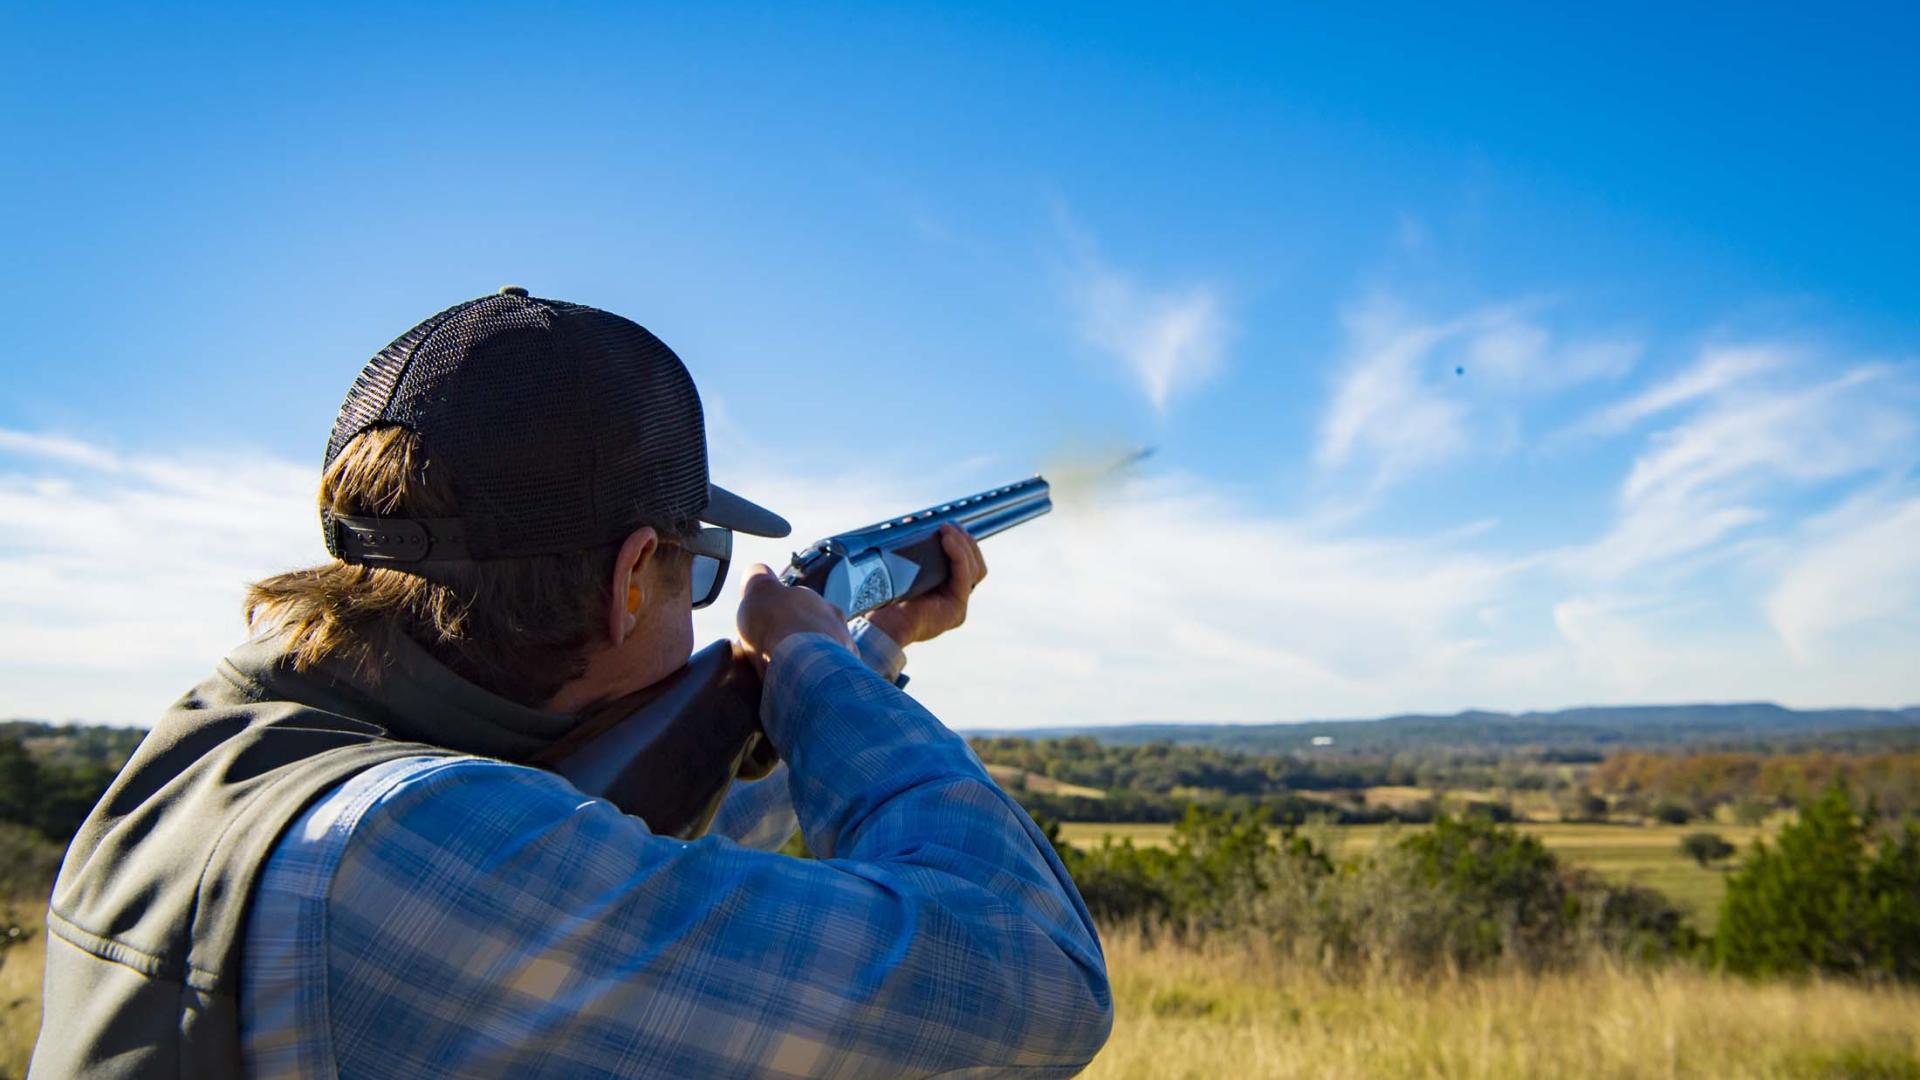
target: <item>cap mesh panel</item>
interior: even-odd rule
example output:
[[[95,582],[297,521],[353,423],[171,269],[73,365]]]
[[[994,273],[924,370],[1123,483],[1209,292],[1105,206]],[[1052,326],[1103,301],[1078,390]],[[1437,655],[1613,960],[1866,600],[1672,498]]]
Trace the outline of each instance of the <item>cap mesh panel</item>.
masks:
[[[576,550],[615,541],[641,521],[689,522],[706,506],[708,481],[702,412],[691,378],[677,356],[653,335],[625,318],[581,305],[504,295],[478,299],[445,311],[395,341],[371,360],[350,391],[327,447],[329,462],[353,436],[378,423],[396,423],[416,432],[424,445],[428,467],[442,466],[450,472],[473,555],[484,558]]]

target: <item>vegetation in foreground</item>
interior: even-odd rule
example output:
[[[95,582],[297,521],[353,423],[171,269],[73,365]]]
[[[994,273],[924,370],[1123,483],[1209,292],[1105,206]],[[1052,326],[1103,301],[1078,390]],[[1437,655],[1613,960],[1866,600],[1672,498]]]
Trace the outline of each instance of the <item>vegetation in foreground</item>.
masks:
[[[1736,849],[1733,858],[1702,867],[1681,843],[1699,830],[1692,826],[1627,826],[1587,823],[1519,823],[1515,829],[1540,841],[1563,862],[1592,871],[1609,881],[1653,888],[1674,902],[1704,932],[1714,931],[1729,875],[1756,840],[1769,839],[1792,818],[1783,818],[1769,826],[1717,826],[1711,831]],[[1110,838],[1117,842],[1129,840],[1137,847],[1171,847],[1174,830],[1172,825],[1069,822],[1061,824],[1060,838],[1078,848],[1094,849]],[[1301,829],[1337,859],[1370,852],[1424,826],[1390,825],[1382,826],[1309,826]]]
[[[1920,990],[1832,980],[1753,981],[1714,975],[1689,966],[1645,970],[1600,963],[1536,975],[1514,970],[1419,979],[1395,978],[1335,979],[1265,949],[1222,941],[1186,943],[1111,927],[1104,937],[1118,1013],[1111,1041],[1085,1075],[1092,1080],[1215,1080],[1222,1077],[1379,1078],[1452,1077],[1523,1078],[1743,1077],[1818,1080],[1920,1078]],[[0,1080],[23,1077],[39,1022],[39,974],[43,942],[36,934],[0,958]]]
[[[1089,899],[1110,923],[1104,937],[1119,1010],[1113,1037],[1088,1077],[1698,1077],[1920,1078],[1920,991],[1909,985],[1920,950],[1920,829],[1891,830],[1870,843],[1868,824],[1838,787],[1814,802],[1773,843],[1759,844],[1732,879],[1718,938],[1699,937],[1656,893],[1605,887],[1562,865],[1538,840],[1489,821],[1441,821],[1338,863],[1290,829],[1270,838],[1257,822],[1195,810],[1174,832],[1170,847],[1149,852],[1122,843],[1066,852]]]
[[[1766,976],[1845,975],[1874,980],[1920,981],[1920,825],[1886,826],[1854,810],[1848,793],[1838,785],[1807,805],[1773,842],[1757,841],[1743,866],[1729,876],[1716,937],[1702,935],[1683,910],[1658,891],[1613,881],[1564,862],[1535,837],[1485,818],[1440,818],[1431,827],[1406,832],[1363,853],[1337,858],[1295,827],[1269,828],[1261,817],[1191,807],[1165,848],[1139,848],[1126,841],[1083,850],[1061,840],[1058,824],[1048,830],[1091,911],[1104,922],[1191,941],[1217,937],[1254,943],[1333,976],[1403,975],[1513,968],[1535,971],[1599,962],[1622,964],[1711,963],[1733,973]]]
[[[40,915],[38,910],[18,928],[21,932],[12,945],[0,951],[0,1080],[16,1080],[25,1076],[41,1017],[41,976],[45,949]]]
[[[1089,908],[1106,925],[1135,928],[1185,941],[1221,939],[1249,942],[1335,977],[1408,976],[1508,967],[1539,970],[1600,958],[1623,963],[1652,963],[1700,956],[1703,939],[1680,909],[1654,890],[1609,882],[1581,868],[1566,865],[1536,839],[1483,818],[1442,819],[1362,854],[1337,858],[1291,825],[1273,831],[1256,815],[1194,809],[1177,825],[1169,848],[1145,849],[1120,842],[1083,850],[1055,841]]]
[[[1510,969],[1413,979],[1397,976],[1334,978],[1269,949],[1221,940],[1182,944],[1130,930],[1113,930],[1104,938],[1118,1006],[1113,1037],[1085,1075],[1096,1080],[1172,1080],[1226,1077],[1377,1078],[1464,1077],[1592,1080],[1643,1077],[1779,1078],[1920,1078],[1920,990],[1819,979],[1759,982],[1719,975],[1688,965],[1647,968],[1595,962],[1541,973]]]

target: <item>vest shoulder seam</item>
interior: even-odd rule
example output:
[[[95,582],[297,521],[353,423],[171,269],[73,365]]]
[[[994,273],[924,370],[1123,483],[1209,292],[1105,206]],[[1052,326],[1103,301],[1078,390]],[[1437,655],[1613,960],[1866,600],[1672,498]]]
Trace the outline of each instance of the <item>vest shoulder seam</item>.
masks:
[[[147,977],[182,982],[211,993],[225,993],[217,984],[213,972],[200,968],[186,961],[169,962],[164,958],[89,929],[49,907],[47,914],[47,928],[66,943],[102,960],[126,967]]]

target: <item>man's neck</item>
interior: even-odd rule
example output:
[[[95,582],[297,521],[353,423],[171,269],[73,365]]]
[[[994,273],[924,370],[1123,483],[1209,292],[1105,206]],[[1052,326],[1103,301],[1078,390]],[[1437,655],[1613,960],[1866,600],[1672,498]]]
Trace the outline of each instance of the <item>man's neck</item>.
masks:
[[[670,652],[639,636],[631,636],[620,645],[604,647],[589,657],[585,671],[577,678],[565,684],[541,707],[550,712],[578,714],[651,686],[685,666],[688,654],[684,649]]]

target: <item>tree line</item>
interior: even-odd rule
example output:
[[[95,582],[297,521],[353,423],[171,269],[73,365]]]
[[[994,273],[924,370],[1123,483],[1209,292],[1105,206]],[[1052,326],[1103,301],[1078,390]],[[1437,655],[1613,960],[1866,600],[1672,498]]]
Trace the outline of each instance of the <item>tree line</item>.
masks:
[[[1130,791],[1154,794],[1199,791],[1220,795],[1268,795],[1294,790],[1320,791],[1417,782],[1417,769],[1387,757],[1331,757],[1315,759],[1293,754],[1258,754],[1212,747],[1183,745],[1164,740],[1135,745],[1106,744],[1085,735],[1039,741],[1017,737],[978,737],[970,743],[985,763],[1012,766],[1069,783],[1111,791]]]
[[[0,822],[26,827],[63,849],[145,733],[137,730],[96,727],[62,727],[14,721],[0,726]]]
[[[1758,810],[1801,805],[1838,783],[1875,814],[1896,820],[1920,812],[1920,750],[1889,750],[1853,753],[1814,750],[1782,753],[1739,751],[1664,753],[1628,751],[1611,754],[1594,769],[1586,781],[1593,791],[1614,797],[1682,807],[1695,816],[1710,816],[1720,806],[1757,806]]]

